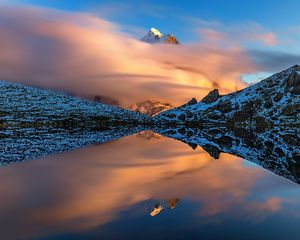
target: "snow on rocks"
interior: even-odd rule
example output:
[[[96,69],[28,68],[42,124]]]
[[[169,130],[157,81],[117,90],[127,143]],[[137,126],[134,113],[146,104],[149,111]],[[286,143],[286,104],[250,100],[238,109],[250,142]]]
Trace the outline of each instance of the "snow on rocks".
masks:
[[[300,125],[300,66],[296,65],[295,66],[274,75],[256,84],[239,91],[226,95],[220,96],[216,89],[211,92],[201,101],[196,104],[190,105],[186,105],[161,113],[155,117],[156,124],[167,124],[171,123],[191,125],[207,125],[221,124],[230,125],[244,125],[246,124],[263,126],[268,125]],[[185,117],[188,113],[191,117],[189,118]]]

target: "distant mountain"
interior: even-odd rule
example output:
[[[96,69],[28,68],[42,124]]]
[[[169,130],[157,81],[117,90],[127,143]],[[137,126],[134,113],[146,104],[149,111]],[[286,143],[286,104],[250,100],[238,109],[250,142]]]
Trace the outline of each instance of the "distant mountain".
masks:
[[[164,111],[174,108],[170,103],[160,101],[152,100],[147,100],[142,102],[136,103],[130,106],[129,109],[133,111],[145,114],[150,116],[154,116]]]
[[[300,66],[296,65],[295,66],[274,75],[256,84],[250,86],[242,90],[226,95],[220,95],[217,89],[213,90],[204,98],[200,102],[194,101],[177,108],[163,112],[154,118],[157,124],[169,124],[171,123],[187,125],[217,125],[221,124],[230,125],[254,125],[263,127],[267,125],[300,125]]]
[[[160,43],[166,43],[175,44],[179,44],[179,42],[176,38],[176,37],[170,34],[163,34],[158,30],[154,28],[151,28],[147,34],[141,39],[143,41],[151,44]]]

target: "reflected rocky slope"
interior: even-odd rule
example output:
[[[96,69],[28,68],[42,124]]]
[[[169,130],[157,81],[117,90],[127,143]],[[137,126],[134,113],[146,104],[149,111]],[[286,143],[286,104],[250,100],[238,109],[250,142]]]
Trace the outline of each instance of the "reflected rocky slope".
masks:
[[[221,152],[230,154],[241,157],[247,160],[255,163],[279,175],[289,179],[300,184],[300,129],[296,128],[282,128],[278,127],[268,128],[263,130],[250,128],[235,128],[219,127],[195,128],[187,128],[183,127],[177,128],[157,128],[155,131],[165,136],[176,139],[188,144],[194,149],[199,145],[213,157],[218,159]]]
[[[74,149],[89,145],[103,143],[142,131],[143,127],[139,126],[135,127],[131,126],[121,126],[109,127],[101,129],[89,128],[85,128],[67,129],[67,128],[43,126],[39,127],[25,127],[11,126],[0,130],[1,141],[0,158],[0,166],[32,159],[57,153],[65,152]]]

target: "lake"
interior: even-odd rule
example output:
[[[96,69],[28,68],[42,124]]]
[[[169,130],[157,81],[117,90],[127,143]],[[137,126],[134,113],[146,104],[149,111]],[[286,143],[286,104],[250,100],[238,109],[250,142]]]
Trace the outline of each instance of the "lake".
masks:
[[[0,170],[0,225],[1,239],[136,239],[297,239],[299,234],[300,206],[300,186],[296,183],[256,164],[231,154],[221,152],[217,160],[199,146],[195,147],[180,141],[162,136],[151,131],[145,131],[104,143],[96,144],[66,152],[42,157],[34,160],[3,166]]]

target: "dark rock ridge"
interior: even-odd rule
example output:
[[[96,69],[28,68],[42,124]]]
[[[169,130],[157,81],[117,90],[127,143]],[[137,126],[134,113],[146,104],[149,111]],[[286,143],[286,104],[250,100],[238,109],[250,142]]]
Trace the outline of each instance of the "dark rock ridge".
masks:
[[[217,89],[212,91],[198,103],[190,105],[186,104],[182,106],[162,113],[156,116],[154,120],[158,124],[212,125],[254,125],[263,127],[269,125],[300,125],[300,66],[297,65],[274,75],[256,84],[239,91],[226,95],[220,96]]]
[[[201,101],[203,103],[207,103],[207,104],[215,102],[220,98],[219,91],[218,89],[216,89],[212,90],[212,91],[208,93],[208,95],[204,97]]]
[[[300,183],[300,154],[299,150],[300,144],[300,132],[299,128],[289,128],[278,127],[268,128],[261,131],[252,127],[242,128],[214,127],[198,128],[190,128],[182,126],[175,128],[156,128],[155,131],[165,136],[176,139],[188,144],[192,149],[196,149],[198,145],[210,154],[214,158],[218,160],[220,153],[228,153],[245,159],[246,160],[253,162],[279,175],[298,183]]]

